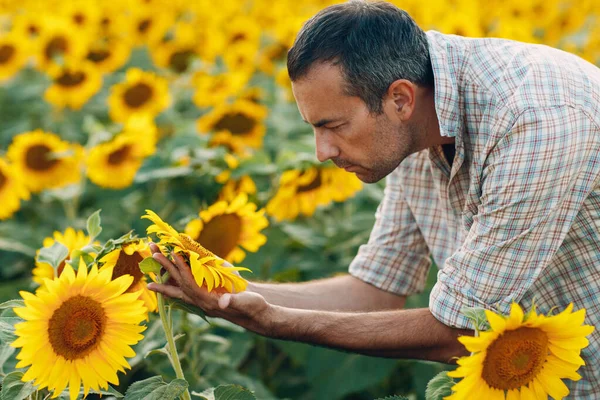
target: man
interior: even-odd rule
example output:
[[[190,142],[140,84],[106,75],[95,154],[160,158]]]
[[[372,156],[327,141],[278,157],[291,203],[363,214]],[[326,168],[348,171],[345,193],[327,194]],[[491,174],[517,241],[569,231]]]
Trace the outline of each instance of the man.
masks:
[[[151,285],[151,289],[195,304],[214,316],[225,318],[260,334],[386,357],[416,358],[447,362],[466,353],[456,338],[471,333],[469,321],[460,312],[464,306],[492,307],[506,313],[513,301],[530,310],[534,299],[540,312],[548,312],[554,305],[562,309],[572,302],[576,309],[587,308],[586,324],[600,326],[600,140],[600,70],[575,56],[551,48],[497,39],[470,39],[433,32],[424,33],[406,13],[389,4],[355,1],[326,8],[305,24],[288,55],[288,68],[300,114],[314,129],[317,157],[323,162],[329,159],[369,183],[387,177],[387,186],[368,245],[362,245],[346,276],[298,284],[250,283],[246,293],[218,295],[199,289],[181,258],[172,264],[154,248],[156,258],[174,277],[176,285]],[[600,336],[596,329],[582,355],[587,364],[580,372],[584,379],[577,382],[567,381],[574,398],[600,398]],[[406,296],[422,290],[431,257],[439,267],[438,282],[432,290],[429,309],[402,310]]]

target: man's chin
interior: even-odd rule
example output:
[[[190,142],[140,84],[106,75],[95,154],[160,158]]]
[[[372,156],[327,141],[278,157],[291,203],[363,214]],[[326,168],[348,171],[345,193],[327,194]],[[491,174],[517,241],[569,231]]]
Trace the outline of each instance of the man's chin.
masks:
[[[366,173],[359,172],[355,172],[356,177],[364,183],[369,184],[375,183],[379,181],[385,177],[385,175],[381,176],[381,174],[375,174],[370,171]]]

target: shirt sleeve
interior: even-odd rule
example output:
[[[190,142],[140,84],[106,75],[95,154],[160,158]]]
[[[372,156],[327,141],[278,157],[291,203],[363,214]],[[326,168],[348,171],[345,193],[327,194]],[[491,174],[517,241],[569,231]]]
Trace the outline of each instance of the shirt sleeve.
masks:
[[[438,280],[430,295],[430,310],[435,317],[446,325],[471,329],[469,321],[460,313],[463,306],[494,308],[504,313],[508,312],[511,302],[518,302],[538,278],[544,274],[569,230],[586,197],[597,186],[600,167],[600,131],[583,112],[569,106],[529,109],[516,117],[511,129],[497,141],[482,164],[478,209],[462,246],[448,258],[438,274]]]
[[[428,248],[411,211],[405,200],[401,185],[400,167],[387,176],[383,200],[378,207],[376,214],[376,221],[367,244],[361,246],[349,269],[350,274],[383,290],[400,295],[408,295],[422,291],[425,285],[428,270],[431,264]]]

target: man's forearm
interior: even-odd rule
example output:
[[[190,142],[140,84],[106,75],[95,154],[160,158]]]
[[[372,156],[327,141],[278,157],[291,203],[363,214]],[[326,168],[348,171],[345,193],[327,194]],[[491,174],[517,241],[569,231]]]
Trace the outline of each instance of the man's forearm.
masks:
[[[249,282],[248,290],[261,294],[271,304],[291,308],[312,310],[358,312],[400,309],[404,306],[405,297],[383,291],[350,275],[344,275],[331,278],[303,283],[278,284]]]
[[[469,354],[457,340],[460,335],[473,335],[473,331],[448,327],[435,319],[428,309],[419,309],[361,313],[345,313],[301,310],[274,306],[271,311],[272,324],[269,331],[263,333],[275,338],[305,342],[380,357],[420,359],[448,363],[453,363],[453,357],[461,356]]]

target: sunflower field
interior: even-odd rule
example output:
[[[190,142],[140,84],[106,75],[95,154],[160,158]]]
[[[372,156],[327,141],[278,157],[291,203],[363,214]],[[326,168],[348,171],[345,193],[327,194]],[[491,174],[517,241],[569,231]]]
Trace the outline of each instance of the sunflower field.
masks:
[[[296,110],[286,69],[286,54],[303,22],[333,0],[194,0],[0,0],[0,302],[0,371],[2,400],[103,398],[148,399],[234,399],[369,400],[394,394],[424,400],[428,381],[449,366],[425,362],[379,359],[260,337],[223,320],[202,318],[202,312],[158,296],[146,288],[147,282],[158,279],[156,266],[144,261],[151,253],[147,241],[168,236],[171,248],[186,249],[191,264],[211,266],[199,280],[210,288],[243,290],[243,282],[234,271],[251,280],[297,282],[345,273],[359,246],[368,239],[384,184],[364,185],[352,174],[315,160],[312,132]],[[473,37],[492,36],[555,46],[598,64],[600,60],[600,6],[597,0],[393,0],[395,5],[408,11],[422,28]],[[425,291],[409,299],[406,307],[425,307],[437,272],[432,267]],[[222,268],[222,258],[237,268]]]

